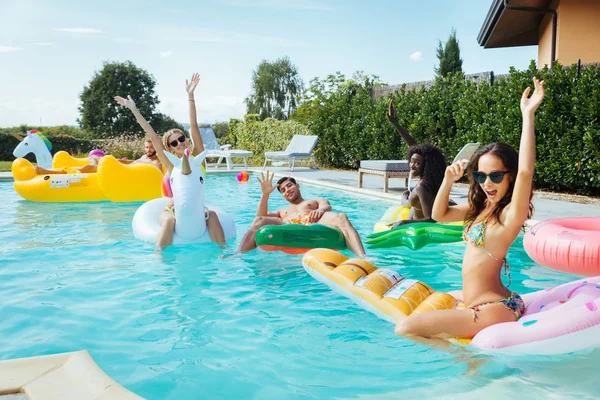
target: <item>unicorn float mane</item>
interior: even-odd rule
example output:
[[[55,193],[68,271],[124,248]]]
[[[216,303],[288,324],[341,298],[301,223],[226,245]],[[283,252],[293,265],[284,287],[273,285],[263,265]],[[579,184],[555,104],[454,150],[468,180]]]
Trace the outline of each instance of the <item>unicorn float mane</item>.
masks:
[[[205,158],[207,150],[195,157],[190,156],[189,150],[186,149],[184,156],[179,158],[172,154],[167,152],[164,153],[173,165],[173,169],[169,181],[172,193],[177,222],[175,228],[176,234],[186,239],[193,239],[201,237],[206,232],[205,201],[205,185],[206,173],[202,164]]]
[[[34,153],[37,164],[43,168],[48,169],[52,168],[52,156],[50,152],[52,149],[52,143],[42,134],[36,130],[31,130],[27,132],[26,137],[21,139],[21,143],[17,146],[13,152],[14,157],[24,157],[30,153]]]
[[[32,135],[36,135],[40,138],[41,138],[44,143],[49,151],[52,151],[52,145],[48,138],[40,132],[36,130],[29,130],[27,134],[28,136]]]

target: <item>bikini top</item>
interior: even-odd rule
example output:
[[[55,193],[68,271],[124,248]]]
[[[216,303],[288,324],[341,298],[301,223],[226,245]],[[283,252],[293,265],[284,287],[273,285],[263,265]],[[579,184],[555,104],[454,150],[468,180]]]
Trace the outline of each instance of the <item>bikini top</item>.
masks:
[[[422,182],[423,178],[421,178],[418,183],[414,186],[412,190],[409,187],[408,190],[408,196],[407,201],[410,196],[411,192],[415,190],[418,185]],[[416,210],[421,211],[422,211],[422,208],[417,207],[410,204],[410,201],[408,201],[408,205]]]
[[[471,244],[476,247],[482,249],[494,260],[502,262],[504,267],[504,275],[508,275],[509,281],[508,287],[509,285],[510,287],[511,279],[508,263],[506,257],[501,259],[497,258],[488,251],[485,247],[485,232],[487,227],[487,223],[485,220],[474,225],[474,221],[467,221],[464,228],[463,234],[463,238],[466,242]]]

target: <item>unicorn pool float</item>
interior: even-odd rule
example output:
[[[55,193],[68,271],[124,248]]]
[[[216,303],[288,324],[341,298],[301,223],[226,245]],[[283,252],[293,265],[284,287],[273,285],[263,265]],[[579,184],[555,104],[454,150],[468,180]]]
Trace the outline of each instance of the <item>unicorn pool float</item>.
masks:
[[[222,209],[212,204],[205,203],[205,190],[206,172],[202,164],[208,151],[203,152],[195,157],[191,156],[188,149],[181,159],[170,153],[164,151],[165,155],[174,166],[168,180],[169,186],[164,191],[172,195],[176,217],[176,221],[173,241],[174,245],[207,242],[211,240],[208,233],[206,222],[207,211],[211,210],[216,213],[222,226],[226,240],[234,238],[236,234],[236,228],[233,219]],[[166,207],[170,199],[168,196],[147,201],[136,211],[132,223],[133,232],[137,238],[150,243],[155,243],[160,230],[159,218],[160,214]]]
[[[121,163],[112,156],[105,156],[100,150],[93,150],[89,156],[101,156],[96,173],[81,173],[77,168],[90,164],[89,157],[79,158],[73,157],[64,151],[58,151],[53,158],[50,152],[52,146],[49,140],[38,131],[31,130],[24,138],[16,134],[12,134],[20,142],[13,152],[16,159],[13,163],[11,168],[14,179],[14,186],[17,193],[27,200],[46,202],[78,202],[101,201],[126,202],[143,201],[160,197],[162,173],[154,166],[147,164],[133,164],[129,165]],[[56,174],[38,174],[35,167],[27,160],[23,158],[29,153],[33,153],[39,166],[47,170],[53,169],[61,172]]]

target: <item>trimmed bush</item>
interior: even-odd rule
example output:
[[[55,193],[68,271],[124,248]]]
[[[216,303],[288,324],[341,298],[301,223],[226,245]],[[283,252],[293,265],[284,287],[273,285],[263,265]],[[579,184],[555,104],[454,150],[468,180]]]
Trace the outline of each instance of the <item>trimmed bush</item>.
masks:
[[[103,140],[99,148],[103,150],[107,154],[113,155],[116,159],[127,158],[131,160],[140,158],[144,153],[145,137],[136,137],[129,135],[122,135],[114,138]]]
[[[252,118],[249,118],[250,123],[232,119],[229,124],[230,134],[223,142],[232,144],[235,148],[247,150],[254,152],[254,156],[249,159],[249,162],[256,165],[264,162],[264,152],[269,151],[279,151],[285,149],[295,134],[310,135],[308,128],[304,125],[295,121],[284,121],[268,118],[262,121],[258,121]]]
[[[304,102],[290,118],[307,124],[310,131],[319,136],[319,144],[315,153],[321,165],[337,168],[358,168],[361,159],[405,159],[407,147],[385,117],[388,101],[393,98],[398,122],[406,128],[418,142],[429,142],[438,146],[450,162],[463,145],[469,142],[478,142],[485,144],[496,141],[506,142],[518,150],[521,132],[520,98],[524,89],[532,84],[533,75],[545,80],[546,97],[536,115],[537,162],[534,182],[536,187],[587,194],[600,194],[600,68],[592,64],[578,71],[577,64],[563,68],[556,62],[552,69],[545,68],[538,71],[533,61],[526,71],[511,70],[509,75],[493,84],[468,82],[460,75],[437,79],[429,88],[407,91],[403,88],[385,99],[372,100],[371,89],[380,83],[377,78],[357,74],[350,80],[345,80],[342,74],[331,75],[323,80],[313,80]]]

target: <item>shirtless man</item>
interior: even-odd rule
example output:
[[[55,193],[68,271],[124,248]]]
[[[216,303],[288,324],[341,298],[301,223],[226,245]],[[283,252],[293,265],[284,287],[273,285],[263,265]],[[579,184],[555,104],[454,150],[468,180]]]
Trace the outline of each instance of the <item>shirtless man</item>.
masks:
[[[360,238],[357,232],[351,224],[346,214],[333,212],[329,201],[322,199],[304,200],[300,192],[300,185],[291,177],[281,178],[276,185],[272,184],[274,175],[268,171],[266,177],[261,172],[262,180],[257,177],[261,185],[262,195],[258,207],[255,219],[251,227],[242,240],[238,252],[244,252],[257,248],[255,237],[256,233],[260,227],[267,225],[282,225],[290,223],[307,225],[317,223],[337,228],[341,231],[345,238],[347,247],[358,256],[364,256],[365,252]],[[276,188],[291,205],[273,212],[268,212],[268,200],[270,195]]]
[[[134,161],[129,162],[125,161],[125,163],[135,164],[144,163],[150,164],[155,166],[162,171],[162,165],[159,160],[157,156],[156,151],[150,139],[148,137],[145,141],[145,146],[144,150],[145,154],[140,158]]]

